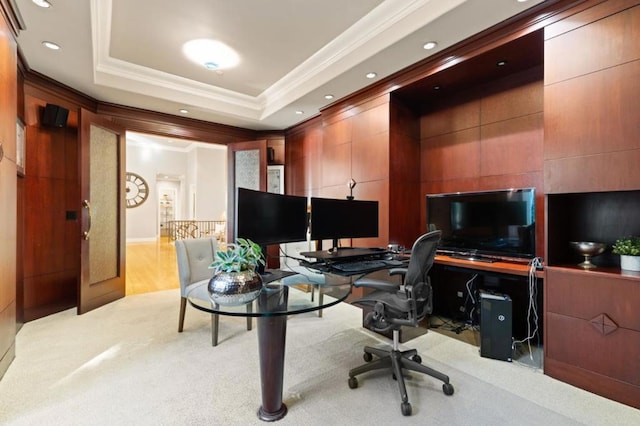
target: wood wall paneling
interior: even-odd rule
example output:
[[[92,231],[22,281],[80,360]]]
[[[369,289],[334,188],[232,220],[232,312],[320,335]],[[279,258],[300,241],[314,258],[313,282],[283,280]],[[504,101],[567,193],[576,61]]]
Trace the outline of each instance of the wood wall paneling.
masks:
[[[28,321],[75,306],[79,263],[79,240],[80,236],[79,221],[80,208],[78,174],[77,129],[77,108],[65,103],[64,107],[70,109],[66,128],[43,127],[40,123],[42,110],[47,103],[60,104],[57,98],[37,98],[31,93],[46,93],[27,86],[25,99],[26,141],[26,174],[24,181],[25,216],[24,221],[23,304],[24,320]]]
[[[536,68],[514,75],[509,78],[505,78],[492,85],[492,93],[490,93],[480,99],[480,124],[486,124],[493,123],[514,118],[542,112],[544,107],[544,92],[542,67],[536,67]]]
[[[638,166],[640,162],[640,149],[622,151],[586,156],[555,159],[545,161],[544,176],[546,194],[576,192],[594,192],[601,191],[634,190],[640,188],[640,170]]]
[[[477,128],[480,124],[480,105],[479,100],[467,100],[466,101],[453,105],[431,111],[421,117],[420,122],[421,138],[424,139],[432,137],[451,133],[471,128]]]
[[[323,146],[325,149],[351,142],[352,138],[352,120],[348,118],[339,120],[333,122],[325,123],[322,136]]]
[[[332,145],[326,146],[323,141],[322,156],[322,168],[321,175],[323,188],[331,186],[342,185],[346,188],[348,183],[352,176],[351,169],[351,162],[352,158],[351,151],[351,143],[344,143],[340,145]]]
[[[421,220],[421,210],[422,200],[420,189],[420,126],[419,115],[397,98],[392,98],[390,105],[389,170],[389,242],[411,247],[418,236],[424,232],[423,220]]]
[[[375,134],[365,138],[360,138],[351,142],[352,170],[351,177],[359,184],[363,182],[389,179],[389,169],[388,165],[390,156],[389,141],[389,135],[386,130],[385,132]]]
[[[384,103],[366,110],[355,116],[352,121],[352,141],[363,141],[380,134],[381,133],[389,131],[389,103]]]
[[[624,1],[614,0],[583,12],[557,24],[545,28],[545,35],[546,39],[544,48],[545,60],[545,84],[552,84],[640,59],[640,46],[637,42],[640,38],[640,8],[637,1]],[[623,7],[630,8],[616,14]]]
[[[626,64],[606,69],[559,83],[546,86],[545,91],[545,159],[552,159],[632,149],[637,149],[640,136],[640,128],[637,117],[637,101],[640,97],[640,59]]]
[[[481,127],[480,159],[480,175],[484,176],[517,174],[525,172],[539,172],[543,167],[543,143],[544,139],[543,128],[543,113],[529,115],[492,123]]]
[[[477,178],[480,174],[480,128],[477,127],[423,139],[421,150],[421,178],[428,181],[461,179],[466,178]]]

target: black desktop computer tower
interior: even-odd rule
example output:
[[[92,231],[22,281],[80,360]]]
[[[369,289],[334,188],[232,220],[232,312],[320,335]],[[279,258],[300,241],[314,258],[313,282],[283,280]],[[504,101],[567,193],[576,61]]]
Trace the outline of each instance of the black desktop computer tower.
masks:
[[[512,361],[512,344],[513,340],[512,327],[512,301],[508,295],[497,294],[489,292],[480,291],[480,356],[501,360]]]

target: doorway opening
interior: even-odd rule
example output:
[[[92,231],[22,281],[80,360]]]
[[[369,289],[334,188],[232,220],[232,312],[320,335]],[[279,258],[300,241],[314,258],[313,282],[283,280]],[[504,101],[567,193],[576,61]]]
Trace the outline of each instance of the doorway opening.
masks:
[[[174,242],[178,238],[194,238],[211,234],[223,238],[226,227],[218,224],[226,219],[227,209],[227,146],[169,138],[127,131],[126,171],[142,176],[148,184],[149,194],[147,201],[126,211],[126,295],[179,288]]]

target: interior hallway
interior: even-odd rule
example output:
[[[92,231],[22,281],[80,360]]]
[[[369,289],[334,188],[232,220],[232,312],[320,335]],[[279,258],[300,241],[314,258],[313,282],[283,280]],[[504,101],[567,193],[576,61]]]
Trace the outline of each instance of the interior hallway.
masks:
[[[174,243],[166,237],[162,237],[155,242],[135,243],[126,243],[126,295],[140,294],[169,289],[179,288],[179,283],[177,269],[177,264]]]

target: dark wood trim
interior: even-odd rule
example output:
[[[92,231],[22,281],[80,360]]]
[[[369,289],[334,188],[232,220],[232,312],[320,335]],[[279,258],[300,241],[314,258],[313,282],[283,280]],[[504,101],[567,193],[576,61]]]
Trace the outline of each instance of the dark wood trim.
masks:
[[[209,143],[227,144],[232,142],[255,139],[257,131],[182,117],[125,106],[99,102],[97,109],[98,114],[110,116],[114,122],[124,127],[128,130],[158,135],[175,137]]]
[[[74,110],[78,110],[80,108],[84,108],[95,113],[97,106],[97,101],[70,87],[56,81],[40,73],[28,69],[28,65],[22,64],[27,66],[24,74],[25,94],[29,94],[42,99],[57,99],[56,103]]]
[[[553,38],[561,34],[571,31],[584,25],[606,17],[632,7],[640,5],[638,0],[610,0],[608,1],[589,1],[584,4],[578,9],[572,9],[572,15],[579,16],[581,19],[573,19],[567,22],[561,22],[557,24],[550,24],[545,27],[545,40]]]
[[[290,127],[285,130],[285,137],[288,138],[296,135],[301,134],[308,129],[319,125],[322,121],[323,117],[319,114],[309,119]]]

